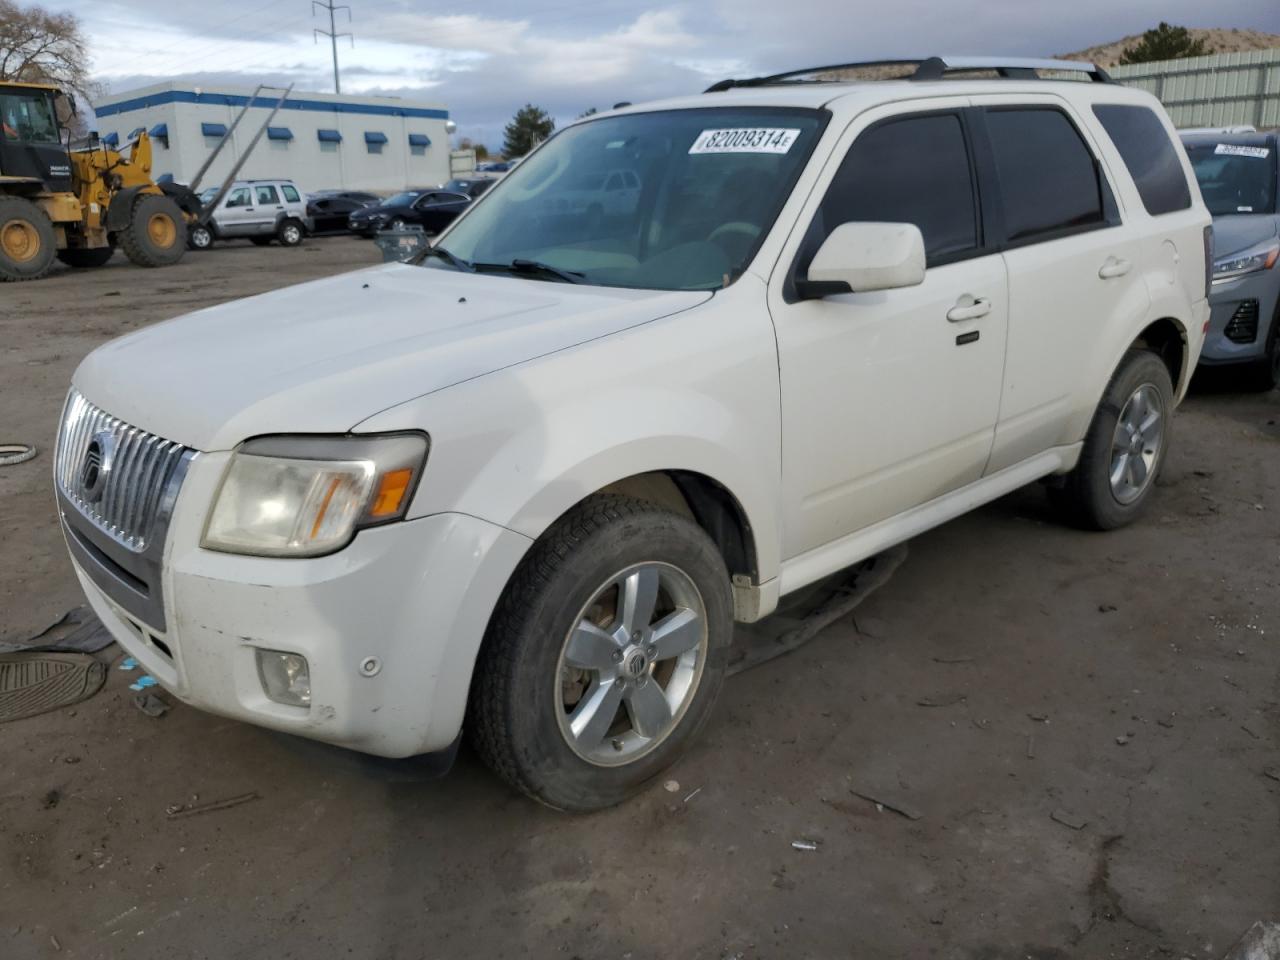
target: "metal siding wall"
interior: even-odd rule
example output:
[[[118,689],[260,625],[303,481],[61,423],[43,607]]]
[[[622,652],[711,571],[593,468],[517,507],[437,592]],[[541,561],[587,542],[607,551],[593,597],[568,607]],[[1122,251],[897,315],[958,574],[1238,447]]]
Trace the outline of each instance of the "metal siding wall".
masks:
[[[1114,68],[1109,72],[1118,81],[1150,92],[1163,101],[1177,127],[1253,124],[1260,129],[1280,126],[1280,49],[1222,54]]]

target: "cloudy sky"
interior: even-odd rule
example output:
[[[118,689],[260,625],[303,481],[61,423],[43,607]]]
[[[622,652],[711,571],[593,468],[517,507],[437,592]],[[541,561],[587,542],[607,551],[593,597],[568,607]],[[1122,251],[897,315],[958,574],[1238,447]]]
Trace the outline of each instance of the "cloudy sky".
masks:
[[[1165,20],[1190,26],[1239,27],[1280,33],[1280,3],[1275,0],[1072,0],[986,0],[974,3],[922,0],[869,3],[864,0],[711,0],[653,5],[631,0],[351,0],[351,23],[341,11],[339,29],[354,33],[354,47],[344,39],[339,47],[343,92],[379,93],[445,104],[459,125],[459,134],[499,148],[503,123],[525,102],[538,103],[563,123],[590,107],[699,91],[716,79],[847,60],[905,57],[930,53],[1052,55],[1114,40]],[[329,41],[313,42],[312,28],[329,22],[313,16],[306,0],[73,0],[68,7],[82,18],[92,45],[95,76],[109,92],[121,92],[160,80],[181,79],[204,85],[295,82],[299,90],[332,91]],[[68,0],[44,0],[56,9]]]

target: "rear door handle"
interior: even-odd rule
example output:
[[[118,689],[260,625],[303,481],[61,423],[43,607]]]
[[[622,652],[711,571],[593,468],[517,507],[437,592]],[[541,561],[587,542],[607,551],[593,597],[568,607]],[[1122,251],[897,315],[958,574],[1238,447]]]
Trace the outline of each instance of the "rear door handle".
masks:
[[[1121,277],[1129,273],[1132,267],[1132,263],[1127,259],[1111,256],[1104,263],[1100,268],[1098,272],[1099,277],[1103,279],[1109,279]]]
[[[949,322],[959,322],[975,320],[985,316],[991,312],[991,304],[989,300],[984,298],[975,298],[967,294],[962,296],[952,308],[945,314]]]

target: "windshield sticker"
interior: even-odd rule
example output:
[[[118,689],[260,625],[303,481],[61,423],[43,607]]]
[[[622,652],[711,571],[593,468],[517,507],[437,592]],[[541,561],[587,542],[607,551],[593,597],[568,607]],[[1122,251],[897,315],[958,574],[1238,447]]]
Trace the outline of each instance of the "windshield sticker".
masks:
[[[1215,154],[1222,155],[1246,157],[1260,159],[1266,159],[1270,152],[1270,148],[1245,145],[1218,143],[1215,149]]]
[[[747,153],[786,154],[795,143],[801,131],[797,129],[781,128],[732,128],[703,130],[688,150],[689,154]]]

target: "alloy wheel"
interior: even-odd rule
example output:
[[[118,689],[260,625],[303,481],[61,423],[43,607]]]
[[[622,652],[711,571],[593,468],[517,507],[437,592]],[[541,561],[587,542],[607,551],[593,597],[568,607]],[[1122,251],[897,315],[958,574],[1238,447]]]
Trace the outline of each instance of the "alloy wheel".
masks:
[[[1165,419],[1163,404],[1159,391],[1152,383],[1142,383],[1131,395],[1122,409],[1113,436],[1109,477],[1112,494],[1119,503],[1127,505],[1137,500],[1151,483],[1163,444]]]
[[[706,661],[708,645],[707,615],[701,596],[692,580],[677,567],[653,561],[628,567],[597,588],[578,616],[563,645],[558,662],[556,679],[559,728],[567,744],[581,758],[598,766],[616,766],[634,761],[659,746],[675,729],[695,696]]]

